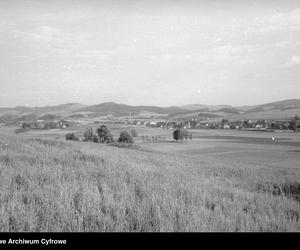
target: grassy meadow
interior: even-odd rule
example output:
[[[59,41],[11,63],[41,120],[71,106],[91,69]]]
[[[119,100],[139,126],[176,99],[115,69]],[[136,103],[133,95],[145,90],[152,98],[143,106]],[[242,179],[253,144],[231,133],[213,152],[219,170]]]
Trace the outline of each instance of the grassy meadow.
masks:
[[[27,135],[0,134],[0,232],[55,232],[130,231],[156,231],[160,232],[175,231],[300,231],[300,167],[272,167],[262,164],[231,162],[225,159],[211,155],[188,155],[154,151],[146,147],[139,150],[113,147],[93,143],[71,142],[42,138],[33,138]],[[185,147],[180,142],[178,147]],[[172,148],[177,147],[170,142]]]

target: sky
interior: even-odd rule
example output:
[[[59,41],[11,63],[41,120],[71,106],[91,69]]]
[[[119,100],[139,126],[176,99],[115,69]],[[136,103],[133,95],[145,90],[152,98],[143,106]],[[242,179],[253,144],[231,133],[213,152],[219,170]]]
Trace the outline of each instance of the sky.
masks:
[[[255,1],[231,0],[112,0],[108,1],[94,0],[0,0],[0,107],[19,106],[42,106],[68,103],[97,104],[104,102],[114,102],[132,105],[176,106],[188,104],[207,104],[211,105],[224,104],[239,106],[260,104],[280,100],[300,97],[300,1],[284,0],[259,0]]]

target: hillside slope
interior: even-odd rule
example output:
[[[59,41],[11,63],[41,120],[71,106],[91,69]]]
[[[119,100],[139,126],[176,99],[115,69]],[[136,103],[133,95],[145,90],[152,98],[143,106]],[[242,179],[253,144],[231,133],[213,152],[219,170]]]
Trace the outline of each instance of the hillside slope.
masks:
[[[9,115],[13,115],[22,116],[28,114],[32,114],[37,116],[44,115],[49,113],[54,114],[60,115],[68,114],[77,110],[85,107],[86,106],[78,103],[67,103],[69,104],[65,104],[54,106],[34,107],[23,107],[21,106],[13,108],[0,108],[0,116]]]
[[[0,135],[0,232],[47,231],[73,231],[210,231],[300,231],[299,216],[300,206],[298,202],[285,196],[277,195],[275,187],[292,187],[299,180],[300,174],[298,170],[285,170],[265,168],[233,167],[208,157],[199,160],[156,153],[130,149],[123,149],[90,143],[70,142],[60,142],[49,140],[32,139],[19,136]]]
[[[185,110],[181,108],[177,107],[165,107],[167,108],[152,106],[132,106],[123,104],[119,104],[112,102],[106,102],[108,103],[104,103],[87,107],[80,110],[78,111],[84,111],[93,112],[99,116],[104,115],[123,116],[127,116],[131,113],[133,115],[137,115],[142,112],[150,112],[158,114],[172,114],[178,112],[184,112]]]

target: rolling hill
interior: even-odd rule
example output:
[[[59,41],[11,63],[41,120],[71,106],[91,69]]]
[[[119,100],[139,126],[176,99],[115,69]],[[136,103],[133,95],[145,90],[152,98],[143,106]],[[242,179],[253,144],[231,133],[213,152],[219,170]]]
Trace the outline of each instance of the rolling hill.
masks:
[[[157,114],[172,114],[186,111],[185,109],[178,107],[169,107],[163,108],[165,107],[147,106],[131,106],[123,104],[119,104],[112,102],[107,102],[97,105],[90,106],[77,110],[78,111],[84,111],[93,112],[93,113],[98,115],[99,116],[105,115],[122,116],[128,116],[131,112],[131,115],[137,115],[141,113],[142,112],[149,112]]]
[[[12,108],[13,107],[4,107],[0,108],[0,118],[21,119],[27,120],[28,119],[37,117],[53,116],[65,118],[94,118],[103,116],[118,117],[127,117],[131,114],[135,118],[147,118],[151,117],[162,118],[180,118],[185,119],[198,116],[200,114],[204,114],[208,116],[231,119],[243,119],[247,118],[252,119],[277,119],[291,117],[296,115],[300,115],[300,99],[290,99],[258,105],[248,106],[213,105],[193,104],[189,105],[165,107],[149,106],[132,106],[124,104],[120,104],[113,102],[107,102],[95,105],[84,105],[77,103],[70,103],[56,106],[34,107],[26,107],[20,106]]]
[[[205,108],[206,113],[218,115],[223,118],[226,118],[231,120],[250,119],[288,119],[296,115],[300,115],[300,99],[288,99],[285,100],[274,102],[257,105],[249,106],[237,106],[237,107],[226,105],[216,105],[216,106],[196,104],[192,105],[188,105],[182,106],[187,108],[189,111],[193,111],[200,112],[196,109],[202,108],[203,112]]]

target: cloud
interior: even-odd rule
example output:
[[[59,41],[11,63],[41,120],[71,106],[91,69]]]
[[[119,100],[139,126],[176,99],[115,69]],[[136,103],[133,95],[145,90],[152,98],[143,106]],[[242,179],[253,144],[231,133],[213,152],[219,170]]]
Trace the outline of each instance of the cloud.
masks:
[[[286,29],[293,30],[299,30],[300,28],[300,9],[298,8],[288,12],[278,12],[270,16],[258,18],[256,18],[255,23],[260,27],[257,27],[260,32],[264,32],[286,30]]]
[[[296,66],[300,64],[300,56],[295,56],[295,55],[291,57],[284,65],[284,67],[292,67]]]
[[[25,41],[32,41],[36,42],[47,43],[51,42],[55,40],[62,40],[67,39],[65,38],[69,36],[69,34],[63,32],[59,29],[54,27],[48,26],[38,26],[31,31],[13,30],[11,30],[12,37],[16,39],[22,39]]]
[[[87,33],[83,32],[78,33],[72,32],[65,32],[67,31],[61,29],[54,26],[50,26],[44,25],[45,26],[41,26],[33,27],[32,29],[24,31],[22,31],[26,29],[14,29],[10,31],[11,37],[19,40],[21,39],[25,42],[33,42],[51,44],[62,44],[66,43],[73,44],[70,42],[76,43],[76,44],[85,42],[88,37],[87,38]]]

